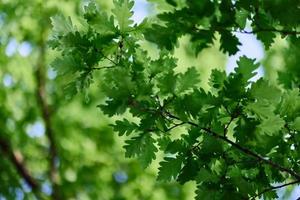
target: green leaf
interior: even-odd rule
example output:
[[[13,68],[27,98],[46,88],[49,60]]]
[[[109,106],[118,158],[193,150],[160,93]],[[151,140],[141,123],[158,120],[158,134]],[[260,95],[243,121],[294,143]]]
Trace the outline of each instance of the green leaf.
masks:
[[[157,44],[160,49],[173,50],[173,47],[176,45],[177,41],[177,35],[173,32],[175,31],[169,29],[169,28],[159,25],[155,24],[150,28],[145,29],[144,33],[145,39],[149,41]]]
[[[155,141],[150,134],[152,133],[145,133],[138,136],[134,137],[129,140],[126,140],[125,143],[124,147],[126,151],[125,154],[126,157],[138,157],[139,160],[142,166],[145,168],[156,158],[155,154],[158,150],[156,146],[155,145]]]
[[[62,15],[54,15],[56,16],[49,18],[51,19],[51,23],[53,27],[53,34],[58,36],[62,36],[68,34],[70,32],[76,31],[72,24],[71,18],[67,18],[67,19]]]
[[[195,180],[196,175],[197,177],[197,173],[199,170],[199,162],[198,164],[197,159],[195,159],[190,156],[186,159],[186,161],[182,169],[181,170],[180,175],[179,175],[177,180],[182,184],[183,184],[191,180]]]
[[[177,4],[175,0],[166,0],[167,3],[175,7],[177,6]]]
[[[217,182],[218,180],[218,178],[215,173],[212,172],[206,169],[202,168],[201,168],[197,175],[197,181],[200,182]]]
[[[183,163],[183,158],[182,156],[178,156],[174,158],[172,157],[165,157],[163,161],[159,163],[160,165],[158,175],[158,180],[165,181],[169,181],[173,179],[176,179],[180,172],[182,163]]]
[[[292,128],[298,131],[300,131],[300,117],[298,117],[292,122],[291,126]]]
[[[236,36],[231,33],[232,32],[226,31],[220,31],[221,36],[220,40],[221,44],[220,48],[224,53],[228,53],[229,55],[233,55],[237,53],[239,49],[238,46],[238,45],[242,45],[241,44]]]
[[[219,195],[220,196],[217,192],[218,191],[213,191],[209,189],[204,187],[201,185],[197,186],[197,187],[195,200],[205,200],[220,199]]]
[[[61,76],[71,74],[69,73],[74,73],[80,69],[81,67],[81,60],[77,60],[77,58],[73,56],[71,56],[67,55],[69,56],[65,56],[62,58],[57,58],[52,62],[50,66],[56,71],[57,75],[57,76]]]
[[[269,116],[268,118],[263,120],[262,122],[258,127],[259,130],[263,133],[271,136],[277,133],[283,128],[285,123],[284,120],[277,115],[272,115],[274,116]]]
[[[116,99],[110,99],[106,101],[105,100],[105,104],[98,105],[97,107],[99,107],[102,111],[105,114],[111,117],[112,116],[119,114],[123,114],[126,110],[127,106],[127,102],[126,100]]]
[[[293,79],[294,74],[290,72],[286,71],[282,72],[283,71],[278,71],[278,79],[277,79],[280,84],[281,84],[286,88],[292,88],[293,83],[294,85],[294,79],[293,81],[294,77]]]
[[[228,97],[229,99],[238,100],[244,97],[246,94],[245,87],[246,89],[246,82],[242,75],[240,74],[236,74],[232,75],[232,73],[225,82],[224,84],[224,88],[223,90],[224,96]]]
[[[294,119],[294,118],[299,116],[300,114],[300,90],[297,88],[296,88],[292,90],[287,90],[284,94],[282,98],[282,102],[280,106],[280,114],[284,116],[285,115],[289,117],[290,118]]]
[[[194,117],[199,117],[199,113],[201,110],[205,105],[207,106],[214,102],[214,98],[213,97],[210,93],[206,93],[203,89],[199,90],[194,90],[192,93],[184,95],[184,97],[180,98],[176,98],[174,101],[174,105],[176,113],[183,118],[187,118],[191,116]]]
[[[249,103],[246,107],[247,110],[254,113],[261,118],[266,118],[274,113],[275,108],[274,105],[267,102],[261,101],[256,101],[258,102]]]
[[[94,3],[90,2],[87,6],[84,7],[85,9],[84,17],[88,23],[89,24],[99,33],[107,34],[111,34],[116,32],[117,30],[114,24],[114,17],[112,16],[109,17],[106,12],[99,12]]]
[[[246,25],[247,19],[249,15],[249,12],[246,10],[242,8],[241,9],[236,11],[235,15],[236,19],[236,21],[242,30],[243,29],[244,29]]]
[[[197,55],[203,50],[203,49],[208,47],[212,45],[213,44],[213,40],[215,39],[214,35],[214,31],[201,30],[191,36],[191,41],[192,45],[195,49],[196,56]]]
[[[66,99],[69,100],[73,98],[78,92],[83,92],[85,95],[85,99],[87,103],[89,100],[88,94],[88,90],[89,86],[93,83],[93,78],[91,73],[87,72],[84,72],[80,74],[75,81],[72,81],[65,85],[64,90],[64,94]]]
[[[181,139],[177,139],[169,143],[166,149],[165,150],[166,153],[170,153],[175,154],[179,152],[184,152],[187,148],[185,141]]]
[[[124,120],[117,120],[113,126],[114,130],[115,131],[119,132],[119,136],[123,136],[125,133],[128,137],[129,134],[138,129],[139,126],[136,124],[132,122],[130,122],[126,119],[122,119]]]
[[[73,81],[65,85],[64,90],[64,94],[66,99],[69,100],[73,98],[78,92],[77,83],[77,81]]]
[[[257,63],[255,63],[255,59],[251,59],[246,57],[247,56],[241,56],[237,62],[238,66],[239,67],[235,68],[235,72],[242,75],[244,80],[247,82],[248,82],[248,80],[254,77],[257,73],[253,71],[256,70],[259,66],[259,64]]]
[[[120,32],[123,33],[132,29],[133,20],[130,18],[133,16],[133,12],[130,10],[132,9],[134,5],[134,1],[128,0],[114,0],[114,4],[115,8],[112,11],[115,16],[119,26]]]
[[[271,32],[260,32],[256,34],[257,38],[261,41],[262,41],[264,45],[266,50],[268,50],[271,46],[273,42],[274,44],[274,40],[276,37],[275,33],[270,31]]]
[[[157,85],[159,89],[161,94],[164,95],[170,94],[174,93],[177,80],[177,75],[175,75],[173,71],[171,71],[167,73],[162,75],[159,79],[158,77],[158,83]]]
[[[241,171],[236,165],[232,165],[234,166],[231,166],[228,168],[227,175],[231,177],[229,178],[241,178],[242,174],[241,175]]]
[[[165,151],[167,147],[171,141],[170,137],[166,136],[164,136],[157,139],[157,140],[160,150]]]
[[[178,75],[177,84],[177,93],[182,93],[192,88],[196,87],[196,86],[199,82],[200,81],[198,73],[195,67],[191,67],[193,68],[189,68],[184,74],[180,74]]]
[[[280,90],[274,86],[271,86],[269,83],[262,79],[260,79],[252,85],[251,90],[251,92],[255,98],[259,101],[267,101],[274,104],[279,103],[280,100],[282,95]]]
[[[209,85],[210,83],[210,86],[216,89],[222,89],[224,85],[224,83],[227,77],[226,78],[226,74],[225,71],[221,71],[216,69],[213,69],[211,73],[210,80]]]
[[[149,72],[150,77],[154,77],[159,74],[166,71],[171,71],[178,65],[176,64],[177,60],[173,57],[169,56],[167,51],[160,51],[160,54],[158,59],[151,61],[150,65],[146,70],[150,71]]]

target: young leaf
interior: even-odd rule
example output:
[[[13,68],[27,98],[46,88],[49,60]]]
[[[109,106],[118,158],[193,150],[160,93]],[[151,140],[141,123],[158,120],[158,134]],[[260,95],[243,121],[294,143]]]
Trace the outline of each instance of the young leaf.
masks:
[[[85,7],[84,19],[85,18],[87,22],[87,23],[91,25],[98,33],[108,34],[112,34],[116,32],[117,30],[114,24],[114,17],[112,16],[109,17],[106,12],[99,12],[97,9],[95,4],[91,2]]]
[[[259,130],[263,133],[271,136],[277,133],[283,128],[285,123],[284,120],[277,115],[272,115],[274,116],[269,116],[268,118],[263,120],[261,124],[258,126]]]
[[[274,44],[274,40],[276,36],[274,32],[259,32],[261,33],[257,33],[257,38],[261,41],[262,41],[264,45],[266,50],[268,50],[271,46],[273,42]]]
[[[279,103],[280,100],[282,95],[280,90],[274,86],[271,86],[269,83],[262,79],[260,79],[252,85],[251,90],[251,92],[255,98],[259,101],[267,101],[274,104]]]
[[[67,18],[67,19],[62,15],[56,15],[53,17],[51,17],[51,23],[53,27],[53,35],[56,36],[61,36],[65,35],[70,32],[73,32],[75,30],[72,24],[71,18]]]
[[[232,32],[226,31],[220,31],[221,37],[221,44],[220,48],[224,53],[228,53],[229,55],[233,55],[237,53],[239,49],[238,46],[239,45],[241,44],[236,36],[231,33]]]
[[[167,73],[162,75],[158,80],[158,87],[160,90],[161,94],[165,95],[174,93],[175,88],[177,79],[177,75],[175,75],[173,71],[171,71]]]
[[[200,80],[198,74],[198,73],[195,67],[191,67],[193,68],[189,68],[184,74],[179,74],[177,81],[178,87],[177,86],[177,91],[179,94],[185,92],[185,91],[190,89],[196,87]]]
[[[224,86],[224,82],[226,79],[226,75],[225,71],[221,71],[216,69],[213,69],[211,73],[210,80],[209,85],[210,83],[210,86],[216,89],[220,89]]]
[[[183,167],[181,170],[180,174],[177,179],[181,184],[185,184],[184,183],[191,180],[195,180],[196,175],[199,170],[199,162],[198,164],[197,159],[195,159],[190,156],[190,157],[187,158]]]
[[[132,28],[131,25],[133,24],[133,20],[130,18],[133,16],[133,12],[131,11],[132,7],[133,9],[134,1],[128,0],[114,0],[114,4],[115,8],[112,11],[115,16],[118,23],[119,27],[121,33],[124,33]]]
[[[236,16],[236,21],[242,30],[243,29],[244,29],[246,25],[247,19],[249,15],[249,12],[246,10],[242,8],[242,9],[236,11],[235,18]]]
[[[125,143],[124,147],[126,151],[125,154],[126,157],[138,157],[139,160],[142,166],[145,168],[156,158],[155,154],[158,150],[156,146],[155,145],[155,141],[150,134],[151,133],[145,133],[138,136],[134,137],[129,140],[125,141]]]
[[[293,128],[298,131],[300,131],[300,117],[297,117],[293,122],[291,126]]]
[[[172,157],[165,157],[164,161],[160,162],[160,165],[158,175],[158,180],[165,181],[169,181],[176,178],[180,172],[182,163],[183,163],[183,158],[182,156],[178,156],[174,158]]]
[[[125,133],[128,137],[129,134],[138,129],[139,126],[136,124],[132,122],[130,122],[126,119],[122,119],[124,120],[117,120],[113,126],[114,130],[114,131],[119,132],[119,136],[123,136]]]
[[[255,63],[255,59],[251,59],[246,57],[247,56],[241,56],[237,62],[238,66],[239,67],[235,68],[235,72],[242,75],[244,80],[247,82],[253,77],[258,73],[254,72],[259,66],[259,64],[257,63]]]

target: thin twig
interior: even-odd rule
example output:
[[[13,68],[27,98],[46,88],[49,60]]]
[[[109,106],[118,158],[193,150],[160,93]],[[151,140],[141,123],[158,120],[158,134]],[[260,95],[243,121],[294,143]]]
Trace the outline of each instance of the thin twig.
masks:
[[[173,126],[167,129],[166,132],[168,132],[175,128],[184,124],[185,124],[185,122],[181,122],[181,123],[176,124]]]
[[[211,27],[211,29],[196,28],[197,31],[210,31],[208,32],[215,31],[228,31],[237,33],[248,34],[254,34],[264,32],[274,32],[286,35],[299,35],[300,33],[300,31],[288,30],[284,30],[272,28],[266,29],[268,28],[261,28],[250,31],[242,30],[233,30],[229,28],[225,27]]]
[[[241,30],[236,32],[247,34],[253,34],[263,32],[274,32],[286,35],[299,35],[300,33],[299,31],[287,30],[283,30],[272,28],[268,29],[264,28],[259,28],[261,29],[256,29],[251,31]]]
[[[284,167],[276,163],[271,160],[264,157],[259,154],[258,154],[243,146],[232,141],[226,137],[214,132],[208,128],[201,127],[197,124],[193,122],[189,121],[185,121],[185,123],[189,124],[202,130],[208,133],[217,139],[219,139],[227,143],[244,153],[255,158],[283,172],[285,172],[300,180],[300,175],[294,171],[290,169]],[[171,114],[172,113],[167,112],[168,116],[171,118],[182,121],[179,117],[176,116]]]
[[[267,188],[260,192],[256,195],[252,197],[251,196],[251,200],[255,200],[255,198],[260,196],[263,195],[263,194],[273,190],[285,187],[291,185],[295,184],[300,183],[300,179],[293,181],[288,183],[276,186],[274,186]]]
[[[113,63],[113,64],[117,66],[119,64],[117,63],[108,57],[106,56],[102,53],[102,56],[106,59]]]
[[[225,125],[224,130],[223,136],[224,135],[225,137],[228,131],[228,129],[230,125],[236,117],[235,116],[231,116],[230,119],[230,121]]]
[[[234,119],[235,120],[237,117],[238,119],[239,113],[237,112],[240,102],[240,100],[239,100],[233,112],[234,113],[230,113],[227,107],[225,107],[226,111],[229,113],[230,117],[230,121],[225,125],[223,133],[223,134],[225,138],[228,131],[229,126],[230,126]]]
[[[97,70],[108,69],[118,67],[116,66],[106,66],[102,67],[96,67],[90,68],[93,70]]]
[[[185,121],[174,115],[166,110],[164,110],[161,114],[162,116],[167,117],[181,121],[181,123],[189,124],[190,125],[200,129],[200,130],[204,131],[209,134],[215,138],[223,141],[242,152],[245,154],[257,159],[262,162],[271,166],[277,169],[282,172],[285,172],[296,178],[298,180],[300,180],[300,174],[299,174],[291,169],[287,168],[284,167],[278,164],[267,158],[266,158],[259,154],[229,139],[227,137],[217,133],[213,131],[209,128],[202,127],[197,124],[197,123],[190,121]],[[134,108],[139,109],[139,103],[136,101],[132,99],[131,102],[136,102],[134,103],[129,104],[129,106],[133,106]],[[149,111],[149,110],[153,111],[153,109],[147,109],[143,108],[143,111]]]
[[[104,54],[103,52],[95,47],[94,46],[94,50],[99,53],[100,53],[102,57],[108,60],[114,64],[114,65],[118,65],[119,64],[105,55]]]

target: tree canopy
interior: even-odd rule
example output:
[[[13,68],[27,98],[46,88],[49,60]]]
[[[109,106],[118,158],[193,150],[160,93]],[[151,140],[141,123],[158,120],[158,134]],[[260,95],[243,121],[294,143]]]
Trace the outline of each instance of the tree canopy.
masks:
[[[135,0],[98,1],[21,1],[13,0],[0,5],[1,29],[1,50],[0,63],[4,66],[1,74],[4,86],[0,91],[0,155],[0,198],[15,199],[181,199],[278,199],[276,190],[300,183],[300,155],[298,149],[300,141],[300,2],[296,0],[234,0],[204,0],[200,1],[170,0],[162,1],[148,0],[154,11],[140,23],[133,20]],[[238,34],[253,35],[263,44],[265,52],[263,60],[259,61],[246,55],[239,57],[233,72],[225,72],[225,56],[237,55],[241,43]],[[8,51],[11,44],[19,45],[19,55]],[[253,79],[262,63],[264,72],[258,80]],[[30,48],[30,56],[22,54],[21,45]],[[42,136],[35,135],[35,129],[44,129]]]

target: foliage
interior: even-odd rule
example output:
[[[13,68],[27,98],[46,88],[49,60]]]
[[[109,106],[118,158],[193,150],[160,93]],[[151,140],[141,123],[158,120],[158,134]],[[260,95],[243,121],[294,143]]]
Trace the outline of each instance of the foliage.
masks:
[[[150,200],[159,199],[187,199],[191,196],[189,186],[182,188],[178,183],[161,183],[156,181],[156,168],[150,166],[146,171],[142,168],[139,162],[133,159],[125,159],[123,150],[124,140],[117,138],[109,124],[116,120],[103,116],[96,107],[97,103],[104,100],[104,94],[98,90],[97,85],[91,85],[87,95],[72,97],[71,93],[67,94],[60,88],[66,80],[74,80],[73,73],[80,73],[73,69],[73,65],[80,66],[80,53],[62,60],[47,46],[52,27],[50,17],[54,15],[57,22],[55,30],[64,35],[64,30],[71,31],[85,2],[75,1],[59,1],[55,0],[43,1],[37,0],[29,1],[12,1],[0,1],[0,63],[1,67],[0,74],[0,199],[56,199],[114,199],[118,200],[131,199],[146,199]],[[79,74],[78,78],[85,83],[76,84],[75,89],[83,90],[91,80],[89,74]],[[85,44],[87,38],[77,41],[77,35],[69,35],[65,41],[66,43],[73,41],[75,46]],[[101,9],[110,10],[112,2],[100,1]],[[54,73],[56,69],[65,68],[58,74]],[[105,30],[95,25],[95,29]],[[108,30],[115,26],[111,25]],[[99,42],[103,39],[98,37]]]
[[[276,189],[295,184],[300,183],[299,160],[300,154],[296,150],[299,145],[300,88],[299,77],[299,33],[300,6],[299,1],[291,0],[262,1],[230,0],[219,1],[215,0],[191,1],[169,0],[165,2],[155,1],[158,7],[163,7],[162,11],[158,11],[151,19],[147,19],[136,25],[132,19],[134,2],[130,0],[115,0],[112,12],[106,11],[93,2],[84,6],[83,14],[77,19],[56,15],[51,18],[53,30],[49,43],[50,47],[60,52],[51,65],[60,78],[59,85],[65,85],[64,93],[70,100],[79,92],[84,92],[86,100],[97,97],[90,95],[90,90],[103,93],[102,99],[98,96],[99,107],[106,116],[119,118],[111,126],[122,137],[126,136],[124,148],[126,157],[137,157],[143,167],[148,167],[153,162],[160,160],[160,154],[164,157],[159,163],[157,180],[163,182],[175,181],[184,184],[193,180],[197,185],[195,199],[254,199],[262,197],[266,199],[277,199]],[[254,59],[243,56],[239,58],[234,72],[227,74],[223,70],[215,69],[211,71],[208,87],[203,87],[201,73],[196,67],[186,66],[184,71],[178,70],[179,61],[174,55],[180,43],[180,39],[187,36],[195,58],[209,47],[219,46],[219,50],[228,55],[235,55],[239,50],[239,38],[234,34],[238,32],[244,34],[254,34],[264,45],[266,50],[271,49],[276,43],[276,37],[281,36],[288,47],[281,56],[284,64],[278,73],[278,79],[273,79],[269,74],[253,83],[259,63]],[[144,47],[150,42],[155,44],[156,56],[151,55],[150,50]],[[269,64],[271,53],[264,61]],[[94,87],[93,82],[98,82],[99,87]]]
[[[223,72],[216,70],[212,71],[210,89],[206,90],[199,87],[199,77],[196,68],[188,68],[185,73],[177,73],[175,69],[177,65],[172,53],[179,37],[188,34],[197,54],[212,44],[219,34],[220,50],[231,55],[237,53],[240,42],[233,32],[256,34],[258,39],[262,41],[267,49],[271,48],[275,34],[281,34],[288,41],[299,41],[297,29],[299,24],[295,15],[299,16],[299,9],[294,9],[297,3],[286,5],[279,1],[275,3],[258,1],[251,2],[243,1],[188,1],[184,6],[176,8],[177,1],[167,1],[172,7],[168,12],[158,13],[154,22],[145,22],[137,25],[130,21],[132,1],[115,1],[115,8],[112,16],[116,29],[114,33],[99,33],[87,19],[87,31],[80,32],[76,38],[87,38],[86,51],[95,53],[92,63],[88,56],[81,56],[80,62],[88,65],[84,68],[72,66],[84,75],[86,71],[103,70],[103,79],[100,86],[106,95],[107,101],[99,106],[108,116],[121,115],[127,110],[139,123],[131,123],[126,118],[115,123],[114,128],[121,135],[126,134],[132,136],[125,144],[126,156],[137,156],[146,167],[155,157],[158,148],[165,153],[164,161],[160,162],[158,180],[168,181],[174,179],[182,183],[192,180],[197,181],[196,199],[210,198],[208,194],[215,199],[240,199],[254,198],[262,195],[267,199],[276,198],[276,194],[272,189],[272,183],[284,182],[290,179],[299,181],[299,155],[294,150],[298,145],[298,132],[297,128],[299,112],[299,85],[298,78],[293,78],[294,84],[288,89],[269,84],[267,79],[261,79],[256,82],[251,81],[259,64],[245,56],[240,58],[234,72],[227,75]],[[78,30],[74,26],[72,30],[64,29],[65,36],[54,30],[54,36],[59,37],[58,43],[63,55],[60,59],[72,57],[80,50],[80,46],[76,46],[74,41],[64,42],[68,36],[76,34]],[[156,43],[160,53],[157,59],[150,58],[139,43],[144,40]],[[293,6],[293,11],[286,16],[274,14],[279,5],[287,7]],[[179,139],[174,139],[172,129],[182,127]],[[245,30],[247,22],[252,27],[252,31]],[[103,37],[102,43],[97,43],[96,37]],[[86,12],[93,12],[88,9],[96,6],[87,6]],[[56,68],[59,74],[65,67]],[[108,65],[102,64],[103,59],[108,61]],[[95,17],[104,15],[100,9],[99,13]],[[57,21],[53,18],[54,29]],[[103,24],[109,25],[107,19]],[[267,192],[261,192],[270,187]]]

